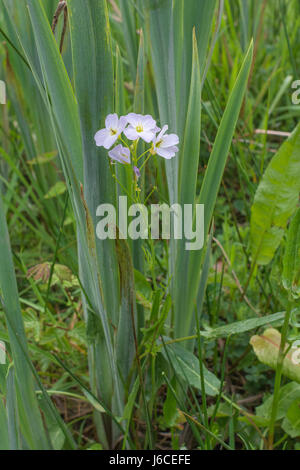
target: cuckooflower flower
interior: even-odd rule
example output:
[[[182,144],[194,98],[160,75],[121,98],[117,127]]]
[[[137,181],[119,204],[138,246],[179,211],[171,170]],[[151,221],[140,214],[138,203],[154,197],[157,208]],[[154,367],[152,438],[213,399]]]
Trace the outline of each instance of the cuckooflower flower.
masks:
[[[165,125],[157,136],[153,140],[153,146],[152,153],[157,154],[166,159],[170,159],[175,156],[175,154],[178,150],[177,144],[179,144],[179,137],[175,134],[165,134],[168,129],[168,125]]]
[[[139,138],[141,138],[148,143],[150,143],[154,137],[156,132],[158,128],[157,128],[155,120],[149,115],[144,116],[140,114],[130,113],[127,116],[127,121],[129,125],[124,131],[124,133],[129,140],[136,140]]]
[[[127,123],[127,118],[124,116],[118,118],[117,114],[110,114],[106,117],[105,124],[105,128],[100,130],[96,133],[94,138],[97,146],[102,146],[107,149],[111,148],[111,147],[117,140],[119,136],[124,129]]]
[[[113,160],[117,161],[124,164],[125,163],[130,163],[130,151],[128,148],[124,147],[120,144],[118,145],[108,152],[109,157]]]

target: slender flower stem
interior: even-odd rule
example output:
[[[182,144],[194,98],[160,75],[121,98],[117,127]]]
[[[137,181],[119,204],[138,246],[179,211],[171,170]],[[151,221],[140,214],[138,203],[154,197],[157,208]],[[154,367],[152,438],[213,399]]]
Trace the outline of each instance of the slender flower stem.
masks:
[[[281,340],[280,345],[277,362],[276,372],[275,379],[273,400],[271,414],[270,424],[269,428],[268,449],[271,450],[273,449],[275,425],[277,414],[282,374],[283,366],[284,359],[286,354],[285,347],[288,331],[293,302],[290,293],[289,295],[288,303],[283,326],[281,334]]]
[[[158,187],[154,186],[144,201],[144,204],[146,204],[146,203],[151,196],[157,189],[157,188]]]
[[[129,147],[128,142],[127,144],[121,136],[120,134],[119,139],[128,149],[130,149],[130,145]]]
[[[150,153],[143,163],[141,167],[140,168],[140,172],[142,169],[145,165],[151,156],[151,153]]]
[[[151,237],[150,238],[151,256],[152,257],[151,264],[151,273],[153,285],[155,292],[157,289],[157,285],[155,271],[155,249],[153,241]]]
[[[149,149],[144,152],[137,158],[137,162],[146,154],[149,152],[150,152],[151,148]]]
[[[129,193],[121,182],[120,182],[115,174],[112,175],[113,177],[116,181],[126,194],[133,202],[134,204],[136,201],[134,199]]]
[[[133,144],[133,158],[135,165],[137,162],[137,148],[139,141],[139,139],[138,139],[134,141]]]

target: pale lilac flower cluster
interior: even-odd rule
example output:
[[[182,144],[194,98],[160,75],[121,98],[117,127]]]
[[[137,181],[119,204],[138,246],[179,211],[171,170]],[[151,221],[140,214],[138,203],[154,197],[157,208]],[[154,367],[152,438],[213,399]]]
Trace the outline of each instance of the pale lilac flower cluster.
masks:
[[[126,145],[121,135],[123,132],[127,139],[135,142],[141,139],[152,146],[144,153],[157,154],[166,159],[171,159],[178,151],[179,137],[175,134],[166,134],[168,128],[167,124],[161,129],[156,125],[156,121],[149,115],[145,115],[130,113],[126,116],[118,117],[117,114],[110,114],[106,117],[105,124],[105,128],[98,131],[95,135],[95,141],[97,146],[102,146],[107,149],[111,149],[108,154],[111,159],[124,164],[131,164],[131,156],[130,147],[119,144],[112,149],[111,148],[119,139]],[[136,155],[133,155],[134,172],[138,178],[140,172],[136,162],[140,159]]]

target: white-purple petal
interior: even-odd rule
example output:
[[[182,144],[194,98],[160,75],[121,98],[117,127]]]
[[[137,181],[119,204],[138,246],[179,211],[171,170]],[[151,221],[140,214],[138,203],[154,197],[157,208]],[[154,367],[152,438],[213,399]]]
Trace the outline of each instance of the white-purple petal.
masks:
[[[126,117],[127,117],[127,122],[133,126],[135,127],[136,126],[141,122],[142,115],[140,114],[133,113],[129,113]]]
[[[176,145],[179,143],[179,139],[177,135],[175,134],[171,134],[163,136],[162,141],[160,147],[165,148]]]
[[[135,128],[131,126],[128,126],[124,131],[125,136],[130,140],[137,140],[139,137],[139,135]]]
[[[142,125],[145,131],[146,130],[151,130],[156,128],[156,122],[152,117],[151,115],[147,115],[142,117]]]
[[[154,142],[155,143],[159,142],[161,141],[163,136],[168,129],[168,125],[164,125],[163,127],[157,136],[155,137]]]
[[[106,129],[101,129],[95,134],[94,138],[97,146],[103,146],[106,139],[109,133],[110,132]]]
[[[153,139],[155,135],[153,131],[149,130],[145,130],[142,132],[138,133],[139,135],[145,142],[150,143]]]
[[[162,157],[166,159],[170,159],[175,156],[174,148],[170,147],[171,148],[166,148],[166,149],[158,147],[156,150],[156,153]]]
[[[128,148],[124,147],[120,144],[118,145],[108,152],[109,157],[112,159],[121,163],[130,163],[130,152]]]
[[[128,122],[127,117],[128,116],[121,116],[119,120],[118,129],[118,131],[123,132],[124,129]]]
[[[118,137],[118,135],[116,134],[112,135],[108,132],[107,136],[103,144],[104,148],[107,149],[111,148],[112,145],[117,141]]]
[[[105,125],[107,129],[114,128],[112,129],[117,129],[118,125],[118,116],[115,112],[114,114],[110,114],[106,117],[105,124]]]

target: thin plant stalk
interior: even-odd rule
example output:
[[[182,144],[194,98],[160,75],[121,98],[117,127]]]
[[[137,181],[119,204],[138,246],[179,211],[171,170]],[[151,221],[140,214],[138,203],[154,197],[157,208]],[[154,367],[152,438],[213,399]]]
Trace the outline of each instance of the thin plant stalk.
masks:
[[[275,379],[273,401],[272,406],[270,423],[269,430],[268,449],[272,451],[274,440],[275,424],[276,420],[279,402],[279,398],[283,366],[284,359],[286,354],[285,347],[288,331],[293,302],[289,293],[289,298],[283,326],[281,334],[281,339],[277,363]]]

